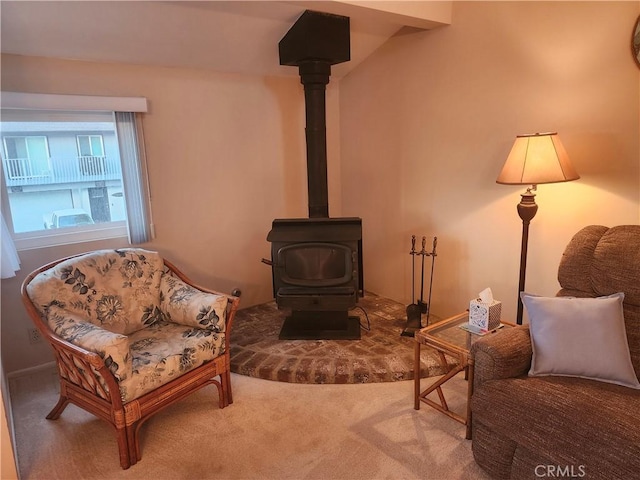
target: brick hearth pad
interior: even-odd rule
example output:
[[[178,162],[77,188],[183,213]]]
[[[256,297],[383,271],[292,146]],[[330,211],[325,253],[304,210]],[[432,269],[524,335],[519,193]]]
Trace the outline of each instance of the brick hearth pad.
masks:
[[[274,301],[241,310],[236,315],[231,335],[231,372],[269,380],[296,383],[337,384],[387,382],[413,379],[414,338],[400,335],[406,325],[406,305],[368,292],[357,304],[367,312],[371,327],[371,331],[361,330],[361,340],[279,340],[278,336],[287,312],[278,310]],[[437,355],[432,349],[421,348],[421,377],[440,375],[446,373],[440,365]],[[359,316],[361,325],[368,325],[363,311],[357,308],[350,311],[350,315]],[[453,359],[447,358],[451,365],[456,364]]]

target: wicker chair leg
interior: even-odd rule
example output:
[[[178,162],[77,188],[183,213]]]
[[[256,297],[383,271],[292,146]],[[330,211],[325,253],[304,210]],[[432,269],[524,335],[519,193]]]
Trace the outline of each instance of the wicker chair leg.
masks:
[[[132,458],[132,462],[136,462],[141,460],[141,452],[139,440],[139,432],[143,423],[144,422],[140,421],[130,427],[133,435],[133,439],[131,441],[131,445],[134,447],[131,454]]]
[[[116,428],[116,431],[120,462],[122,469],[128,469],[131,465],[136,463],[135,461],[131,462],[130,456],[126,430],[123,426],[123,428]]]
[[[226,396],[224,384],[223,377],[224,376],[220,375],[222,381],[218,381],[214,379],[209,379],[206,384],[211,384],[215,385],[218,393],[219,400],[218,405],[221,410],[226,406]]]
[[[69,399],[65,396],[61,394],[57,403],[51,411],[46,417],[46,419],[53,420],[58,419],[66,407],[69,403]]]
[[[128,455],[131,465],[135,465],[140,458],[140,450],[138,442],[138,434],[139,423],[138,422],[127,426],[126,430],[126,434],[128,447]]]
[[[226,399],[227,405],[229,405],[233,403],[232,387],[231,380],[230,370],[225,370],[227,371],[223,374],[226,378]]]
[[[226,382],[224,374],[220,374],[220,381],[213,381],[217,388],[219,399],[219,408],[222,409],[227,406]]]

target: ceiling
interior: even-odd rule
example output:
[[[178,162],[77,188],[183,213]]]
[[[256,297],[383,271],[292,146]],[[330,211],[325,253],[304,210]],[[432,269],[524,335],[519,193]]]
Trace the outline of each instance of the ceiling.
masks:
[[[218,71],[265,75],[297,75],[297,69],[279,65],[278,42],[306,9],[349,16],[351,29],[351,61],[332,67],[332,77],[344,76],[392,36],[404,28],[429,29],[451,23],[451,2],[381,1],[136,1],[11,1],[3,0],[0,5],[1,26],[1,49],[3,53],[94,61],[177,67],[214,69]]]

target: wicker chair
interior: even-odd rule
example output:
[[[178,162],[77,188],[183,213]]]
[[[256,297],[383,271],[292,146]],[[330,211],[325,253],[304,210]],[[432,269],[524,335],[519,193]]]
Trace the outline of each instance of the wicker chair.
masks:
[[[219,396],[219,407],[223,408],[233,402],[230,379],[229,338],[231,325],[240,299],[196,286],[172,264],[155,252],[139,249],[96,251],[52,262],[29,274],[22,285],[22,299],[30,316],[43,336],[53,348],[61,383],[59,401],[46,418],[53,420],[59,418],[66,406],[71,402],[115,426],[121,466],[125,470],[141,459],[138,435],[141,425],[158,411],[209,384],[216,385]]]

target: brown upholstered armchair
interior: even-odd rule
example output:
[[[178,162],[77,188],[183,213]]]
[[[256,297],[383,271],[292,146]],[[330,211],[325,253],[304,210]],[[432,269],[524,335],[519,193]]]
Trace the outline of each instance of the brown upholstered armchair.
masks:
[[[57,419],[71,402],[115,426],[121,466],[124,470],[141,459],[138,435],[140,426],[156,412],[206,385],[215,384],[219,395],[219,407],[223,408],[233,402],[230,379],[229,340],[230,329],[240,298],[195,286],[184,274],[157,253],[140,249],[121,249],[96,251],[60,260],[44,266],[28,275],[22,286],[22,297],[28,313],[43,336],[53,348],[61,384],[59,401],[46,418]]]
[[[471,404],[472,418],[473,453],[477,463],[495,479],[521,479],[551,477],[621,480],[640,477],[640,391],[634,378],[636,386],[584,378],[578,375],[564,376],[557,375],[529,376],[533,350],[538,332],[532,324],[505,330],[478,340],[471,348],[475,363],[474,391]],[[618,291],[624,294],[619,323],[621,333],[626,331],[628,376],[640,378],[640,224],[612,227],[588,226],[576,234],[566,248],[559,266],[560,297],[573,297],[580,302],[591,297],[615,296]],[[596,349],[583,352],[578,361],[584,363],[585,369],[596,368],[607,360]],[[581,346],[579,334],[565,344],[568,348]],[[578,324],[592,313],[586,312],[574,321]],[[567,302],[573,299],[551,298],[552,302]],[[626,351],[623,340],[614,351]],[[600,322],[604,316],[595,315],[595,321]],[[595,342],[607,336],[606,331]]]

